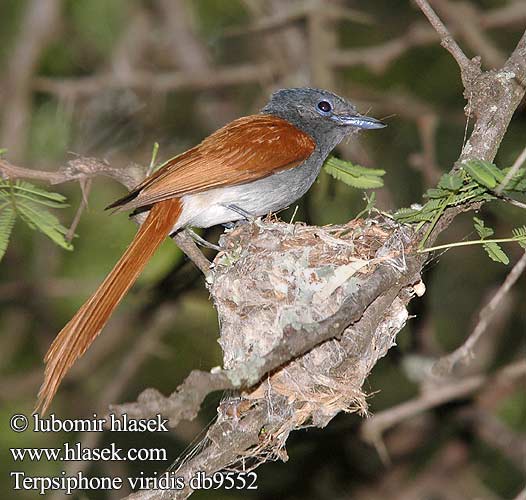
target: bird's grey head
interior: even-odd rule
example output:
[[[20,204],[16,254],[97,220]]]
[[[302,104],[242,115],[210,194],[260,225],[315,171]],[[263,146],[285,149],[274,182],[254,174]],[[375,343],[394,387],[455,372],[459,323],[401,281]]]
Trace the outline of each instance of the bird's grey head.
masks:
[[[360,129],[373,129],[382,128],[387,126],[380,121],[370,117],[360,115],[353,104],[338,96],[326,90],[306,88],[293,88],[279,90],[273,93],[269,102],[260,112],[283,118],[311,136],[322,150],[331,151],[343,138]]]

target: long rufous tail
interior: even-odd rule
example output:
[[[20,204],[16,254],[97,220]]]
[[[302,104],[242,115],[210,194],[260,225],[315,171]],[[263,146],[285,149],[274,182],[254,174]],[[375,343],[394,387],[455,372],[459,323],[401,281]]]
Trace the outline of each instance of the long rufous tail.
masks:
[[[116,307],[133,284],[157,248],[172,229],[181,213],[182,205],[180,199],[171,199],[154,204],[130,245],[110,273],[96,291],[84,304],[55,338],[44,359],[46,364],[44,381],[39,391],[37,404],[34,411],[46,412],[63,378],[73,364],[87,349],[101,331]]]

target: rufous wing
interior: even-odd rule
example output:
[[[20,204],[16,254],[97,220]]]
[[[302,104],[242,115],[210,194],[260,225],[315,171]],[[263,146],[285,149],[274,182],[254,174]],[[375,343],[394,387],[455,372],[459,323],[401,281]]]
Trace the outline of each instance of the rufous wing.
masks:
[[[120,210],[135,209],[153,204],[163,200],[224,186],[242,184],[262,178],[277,172],[293,168],[305,161],[315,150],[315,142],[310,136],[287,121],[274,116],[261,114],[240,118],[219,129],[193,148],[172,159],[162,168],[147,178],[126,196],[107,207]]]

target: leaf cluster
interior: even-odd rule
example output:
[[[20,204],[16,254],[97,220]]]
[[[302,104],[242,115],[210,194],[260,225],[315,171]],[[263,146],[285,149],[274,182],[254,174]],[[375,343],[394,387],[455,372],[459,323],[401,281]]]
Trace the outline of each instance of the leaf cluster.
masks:
[[[511,168],[500,169],[492,163],[481,160],[471,160],[464,163],[458,172],[444,174],[436,187],[428,189],[424,195],[428,200],[425,204],[416,208],[402,208],[395,212],[394,217],[398,222],[409,224],[417,224],[417,230],[427,223],[430,225],[420,245],[421,249],[436,223],[446,208],[468,203],[487,202],[499,198],[512,196],[518,193],[526,193],[526,178],[524,169],[519,169],[507,183],[501,196],[494,191],[504,180]]]
[[[68,250],[72,250],[73,246],[65,237],[69,230],[62,225],[55,215],[48,208],[59,209],[67,207],[66,198],[61,194],[47,191],[22,180],[13,181],[3,179],[0,183],[0,259],[4,256],[9,240],[17,218],[21,220],[31,229],[40,231],[61,247]]]

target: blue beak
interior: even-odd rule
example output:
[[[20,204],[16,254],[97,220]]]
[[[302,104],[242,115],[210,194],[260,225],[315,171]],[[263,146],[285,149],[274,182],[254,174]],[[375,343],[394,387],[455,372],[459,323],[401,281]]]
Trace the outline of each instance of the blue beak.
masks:
[[[339,124],[346,126],[352,126],[357,128],[366,129],[377,129],[386,127],[387,125],[379,120],[370,117],[357,114],[355,115],[332,115],[331,119],[335,121]]]

